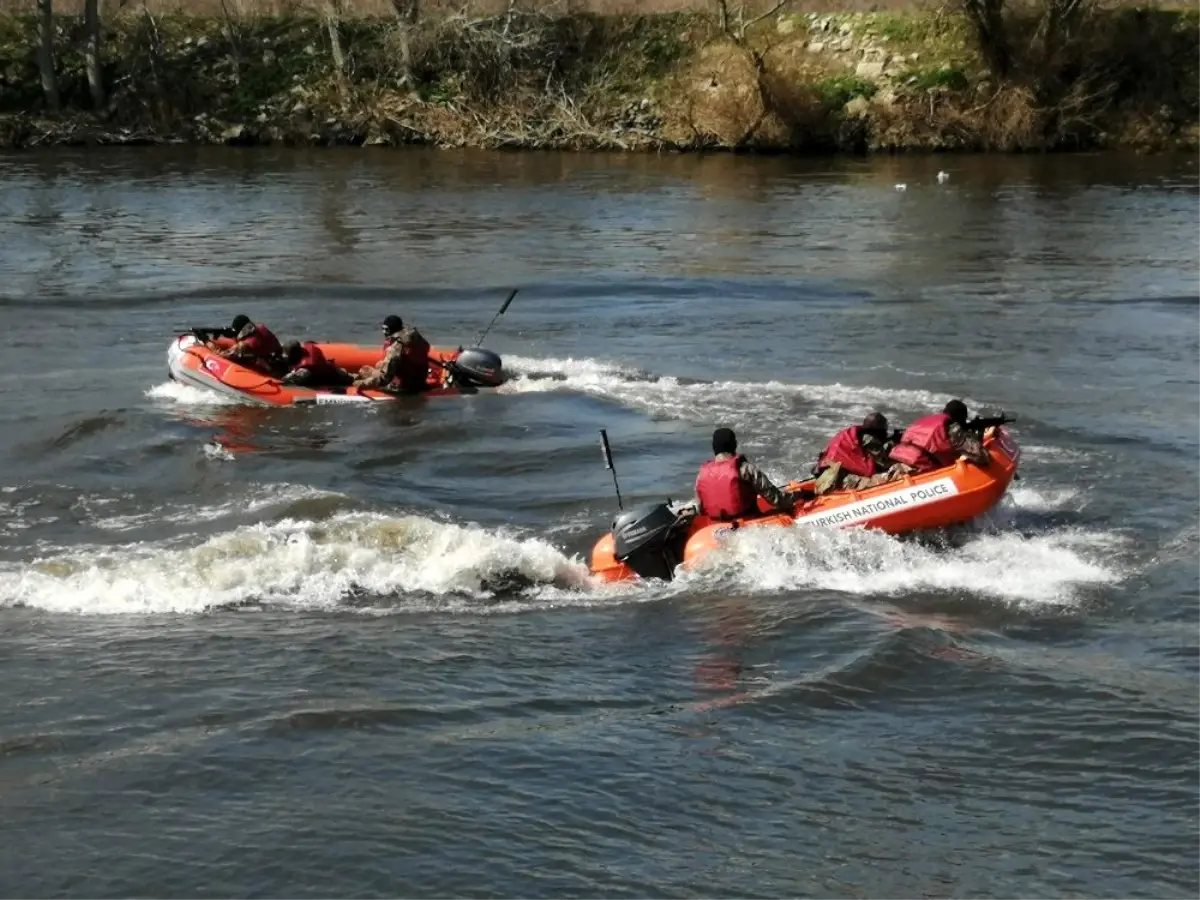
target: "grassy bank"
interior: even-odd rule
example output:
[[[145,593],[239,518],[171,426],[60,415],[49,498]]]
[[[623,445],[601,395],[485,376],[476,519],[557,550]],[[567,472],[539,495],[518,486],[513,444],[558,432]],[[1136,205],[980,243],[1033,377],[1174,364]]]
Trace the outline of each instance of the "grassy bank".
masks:
[[[53,18],[53,66],[57,111],[39,66],[37,19],[18,10],[0,17],[0,146],[44,146],[63,143],[182,142],[241,144],[402,144],[559,149],[851,152],[924,150],[1021,151],[1131,147],[1143,149],[1198,148],[1200,19],[1194,11],[1086,8],[1086,15],[1056,26],[1057,7],[1001,8],[1002,46],[983,36],[968,7],[916,12],[831,13],[789,12],[791,4],[748,9],[709,3],[695,9],[647,14],[529,9],[498,3],[489,8],[410,7],[400,0],[392,7],[357,12],[333,2],[314,10],[276,6],[263,13],[220,2],[200,16],[174,7],[125,7],[103,19],[94,73],[102,92],[89,85],[85,18],[66,6]]]

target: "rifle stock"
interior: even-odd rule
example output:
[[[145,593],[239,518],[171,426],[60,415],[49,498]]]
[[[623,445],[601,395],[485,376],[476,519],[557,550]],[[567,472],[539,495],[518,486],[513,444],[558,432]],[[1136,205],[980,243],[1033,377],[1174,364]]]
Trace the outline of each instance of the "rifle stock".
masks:
[[[215,337],[227,337],[231,338],[236,336],[232,329],[228,326],[217,326],[211,327],[193,326],[185,329],[183,333],[189,333],[201,340],[211,339]]]
[[[991,427],[1013,423],[1017,420],[1002,413],[997,416],[987,417],[977,416],[966,423],[965,427],[969,430],[977,432],[981,434]]]

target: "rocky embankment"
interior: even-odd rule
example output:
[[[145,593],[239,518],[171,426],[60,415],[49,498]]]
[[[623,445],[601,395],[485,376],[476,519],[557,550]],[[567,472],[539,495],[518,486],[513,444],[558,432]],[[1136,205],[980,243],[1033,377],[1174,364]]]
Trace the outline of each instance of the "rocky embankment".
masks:
[[[36,25],[31,17],[0,20],[0,146],[108,143],[432,145],[551,149],[849,152],[928,150],[1021,151],[1131,147],[1145,149],[1197,148],[1200,43],[1195,12],[1096,11],[1087,29],[1049,51],[1015,26],[1008,50],[1013,63],[1001,78],[963,17],[946,13],[782,14],[747,28],[695,14],[624,17],[527,15],[470,20],[460,16],[408,25],[393,20],[209,19],[123,10],[105,23],[99,50],[104,102],[98,108],[86,77],[84,25],[76,18],[59,18],[53,31],[59,110],[50,111],[38,62]]]

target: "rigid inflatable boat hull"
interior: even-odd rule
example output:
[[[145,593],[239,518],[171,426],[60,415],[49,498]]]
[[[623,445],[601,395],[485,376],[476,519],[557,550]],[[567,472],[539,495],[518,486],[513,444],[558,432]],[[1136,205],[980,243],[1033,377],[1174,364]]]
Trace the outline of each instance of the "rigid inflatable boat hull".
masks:
[[[181,383],[220,394],[245,403],[268,406],[351,404],[394,400],[402,396],[385,391],[353,387],[311,388],[286,384],[272,374],[226,359],[189,333],[173,339],[167,350],[168,371],[171,377]],[[450,366],[430,364],[427,390],[419,396],[439,396],[476,392],[480,387],[496,386],[504,380],[499,357],[489,351],[473,348],[463,351],[459,348],[431,348],[430,361],[442,362]],[[339,343],[317,343],[329,362],[354,375],[364,366],[378,364],[382,357],[382,348]],[[465,368],[463,382],[472,377],[492,380],[494,384],[461,383],[448,377],[460,355],[474,365]],[[228,346],[231,342],[227,339],[218,339],[217,346]]]
[[[992,459],[987,467],[979,467],[962,458],[949,466],[861,491],[837,491],[797,505],[791,513],[772,512],[760,498],[760,515],[731,521],[720,521],[697,515],[688,522],[681,520],[677,534],[664,538],[666,566],[657,552],[641,555],[649,563],[630,557],[625,561],[619,560],[613,530],[602,537],[593,548],[590,566],[592,573],[607,582],[639,579],[638,568],[662,578],[675,560],[687,568],[717,548],[735,532],[747,528],[805,526],[821,528],[871,528],[895,535],[948,527],[968,522],[987,512],[999,502],[1016,473],[1021,451],[1007,430],[1002,426],[988,430],[983,439]],[[812,480],[787,484],[787,489],[793,491],[812,487]],[[640,531],[627,513],[625,527]],[[622,528],[620,516],[616,524]]]

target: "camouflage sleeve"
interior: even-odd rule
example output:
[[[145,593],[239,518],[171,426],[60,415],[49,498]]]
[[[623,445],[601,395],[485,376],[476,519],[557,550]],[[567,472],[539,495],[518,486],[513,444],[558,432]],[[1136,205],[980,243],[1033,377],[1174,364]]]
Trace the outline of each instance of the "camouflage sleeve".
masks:
[[[222,351],[219,351],[222,356],[232,359],[253,355],[251,351],[251,347],[248,341],[239,339],[236,343]]]
[[[794,503],[793,498],[776,487],[767,477],[764,473],[751,463],[743,459],[739,468],[739,475],[742,480],[752,485],[757,493],[775,508],[790,508]]]
[[[956,423],[951,422],[947,427],[947,434],[952,445],[958,453],[964,456],[972,462],[982,466],[987,465],[990,460],[990,455],[983,446],[981,438]]]
[[[394,340],[387,349],[377,368],[380,383],[385,383],[398,376],[400,364],[404,354],[404,342],[400,340]]]
[[[873,435],[868,434],[864,434],[861,439],[861,443],[864,450],[876,463],[881,468],[886,468],[890,463],[888,456],[889,447]]]

